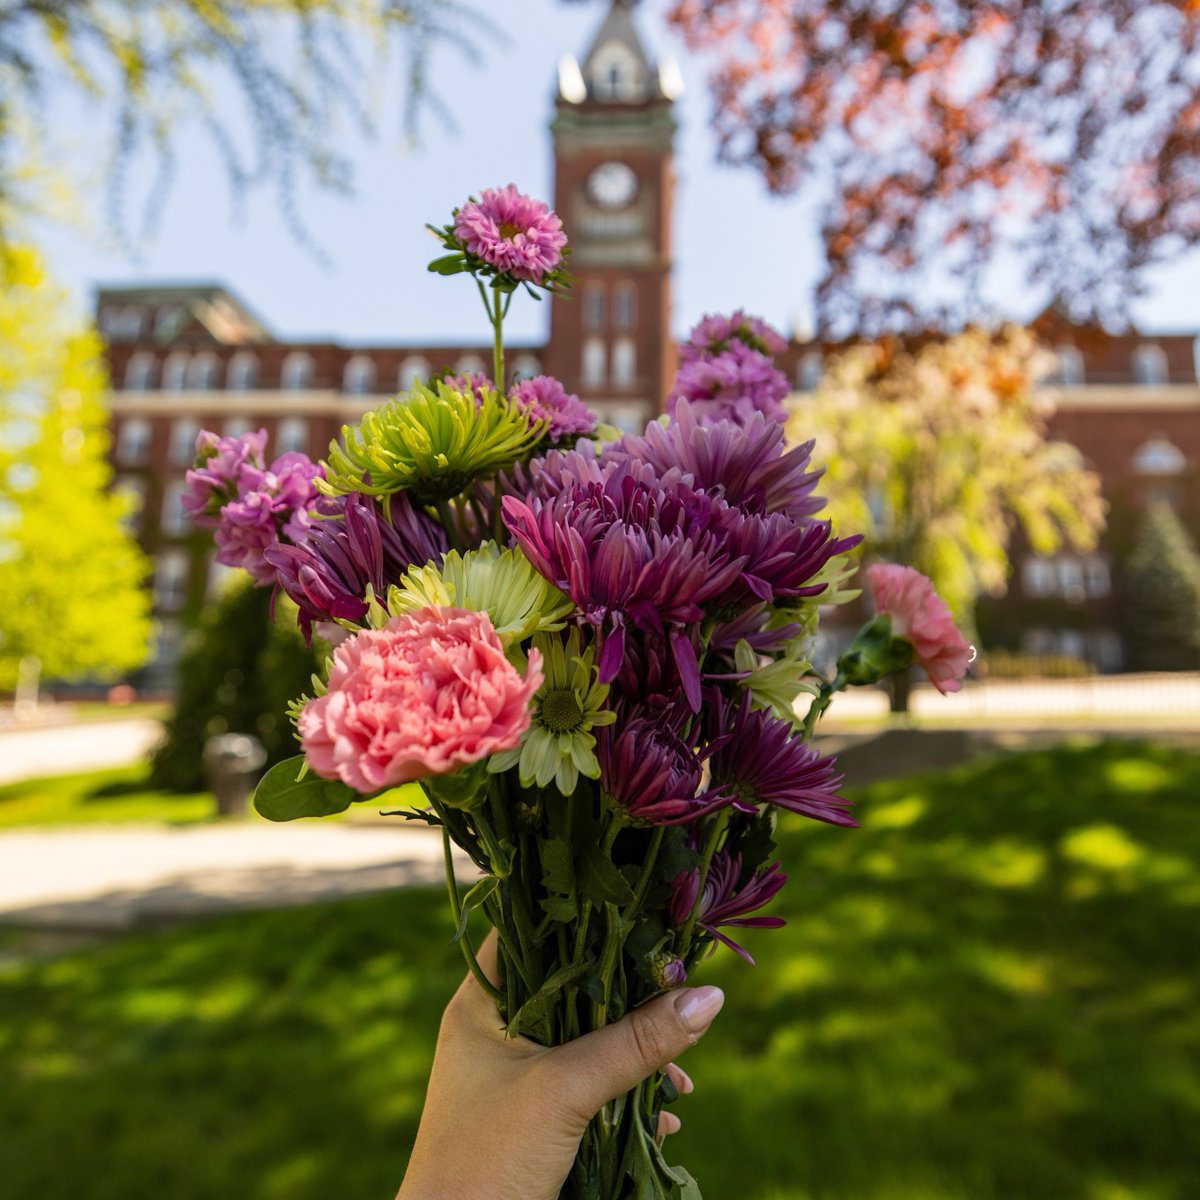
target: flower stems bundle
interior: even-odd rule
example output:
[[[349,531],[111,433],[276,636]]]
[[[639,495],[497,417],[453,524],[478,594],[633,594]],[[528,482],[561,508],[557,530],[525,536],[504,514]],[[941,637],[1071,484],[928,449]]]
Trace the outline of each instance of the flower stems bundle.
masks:
[[[809,742],[817,719],[841,688],[871,684],[918,661],[941,690],[956,690],[970,652],[925,578],[907,568],[876,564],[868,572],[877,610],[825,680],[809,664],[820,606],[849,602],[856,536],[837,536],[821,514],[810,444],[785,446],[781,421],[787,381],[770,360],[784,343],[767,325],[742,313],[704,319],[686,344],[666,416],[635,437],[608,430],[554,378],[504,379],[502,325],[514,294],[566,290],[565,239],[557,216],[510,185],[468,201],[435,234],[444,249],[431,270],[473,276],[495,330],[493,375],[424,380],[344,432],[322,465],[265,459],[265,435],[200,439],[188,507],[216,530],[220,561],[236,561],[295,600],[306,637],[318,629],[336,643],[326,671],[291,709],[304,754],[269,771],[255,795],[258,810],[274,820],[328,814],[367,800],[441,828],[454,941],[510,1034],[553,1046],[583,1035],[692,977],[719,943],[752,964],[738,931],[784,924],[762,910],[787,882],[772,840],[781,813],[852,827],[835,762]],[[665,1162],[656,1134],[660,1110],[675,1097],[669,1079],[658,1074],[606,1107],[589,1127],[562,1195],[570,1200],[679,1200],[701,1196],[690,1174]],[[498,980],[481,971],[474,949],[489,928],[497,931]],[[480,878],[461,896],[452,868],[455,845],[473,861]],[[419,781],[423,800],[393,790]]]

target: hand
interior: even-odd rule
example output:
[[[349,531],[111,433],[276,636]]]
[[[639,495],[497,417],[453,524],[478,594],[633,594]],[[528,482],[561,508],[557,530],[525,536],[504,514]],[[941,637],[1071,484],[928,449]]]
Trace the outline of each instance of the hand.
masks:
[[[558,1047],[548,1049],[522,1037],[507,1038],[496,1007],[469,973],[448,1005],[442,1021],[425,1106],[409,1166],[396,1200],[557,1200],[587,1124],[606,1102],[628,1091],[656,1070],[666,1069],[680,1093],[692,1091],[691,1079],[671,1061],[705,1033],[725,999],[716,987],[681,988],[653,1000],[613,1024]],[[480,948],[479,961],[488,978],[497,978],[494,935]],[[681,1127],[675,1114],[663,1113],[658,1124],[660,1137]]]

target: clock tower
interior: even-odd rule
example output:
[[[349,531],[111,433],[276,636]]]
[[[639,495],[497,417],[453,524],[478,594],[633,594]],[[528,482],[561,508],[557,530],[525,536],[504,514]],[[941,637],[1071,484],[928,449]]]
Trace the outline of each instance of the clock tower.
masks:
[[[628,0],[615,0],[581,63],[567,55],[560,63],[555,117],[552,126],[555,161],[554,207],[562,219],[572,247],[568,267],[575,281],[568,297],[553,297],[546,369],[611,423],[638,431],[661,410],[675,371],[675,350],[669,325],[674,131],[673,100],[680,92],[678,69],[671,63],[651,64],[633,23]]]

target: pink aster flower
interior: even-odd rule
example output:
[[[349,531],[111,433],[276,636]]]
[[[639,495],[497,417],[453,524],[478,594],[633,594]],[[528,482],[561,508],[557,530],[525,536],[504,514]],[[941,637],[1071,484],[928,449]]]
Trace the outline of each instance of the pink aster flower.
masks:
[[[534,421],[548,420],[549,424],[544,436],[550,443],[556,443],[568,437],[590,435],[596,428],[596,416],[576,395],[566,392],[561,382],[550,376],[542,375],[516,383],[509,394],[512,401]]]
[[[673,415],[679,400],[688,400],[699,420],[729,419],[744,425],[755,412],[761,412],[770,421],[782,422],[787,415],[782,403],[789,391],[787,376],[773,366],[770,358],[735,339],[720,354],[685,361],[677,373],[667,404],[668,412]]]
[[[469,200],[455,214],[454,235],[469,253],[500,272],[520,281],[541,284],[546,276],[560,265],[567,238],[563,232],[561,219],[543,202],[523,194],[511,183],[503,188],[483,190],[479,201]]]
[[[974,653],[957,628],[946,604],[937,594],[928,578],[913,568],[896,564],[875,564],[867,568],[867,577],[876,611],[890,616],[894,634],[912,643],[915,660],[924,668],[935,687],[943,694],[958,691]]]
[[[266,429],[235,436],[220,436],[207,429],[198,434],[196,446],[196,465],[185,474],[187,489],[181,500],[183,510],[195,524],[212,527],[217,526],[219,509],[239,492],[239,480],[246,469],[262,472],[265,468]]]
[[[735,340],[764,355],[781,354],[787,347],[787,342],[781,334],[760,318],[752,316],[740,309],[726,316],[710,314],[703,317],[691,331],[687,340],[680,347],[681,362],[690,362],[707,355],[717,355],[726,350],[730,342]]]
[[[451,608],[428,608],[392,619],[383,629],[360,632],[336,648],[326,694],[308,702],[299,716],[298,733],[311,769],[325,778],[337,778],[364,794],[434,775],[446,774],[498,751],[514,748],[530,723],[530,701],[542,682],[541,655],[530,650],[527,673],[522,677],[509,662],[488,614]]]

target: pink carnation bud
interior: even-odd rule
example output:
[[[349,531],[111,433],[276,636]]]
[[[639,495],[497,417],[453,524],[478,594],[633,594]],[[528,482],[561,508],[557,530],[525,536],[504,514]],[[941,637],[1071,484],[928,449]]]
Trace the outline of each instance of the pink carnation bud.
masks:
[[[894,634],[909,641],[913,645],[914,658],[925,670],[934,686],[943,694],[960,690],[962,679],[973,656],[972,647],[963,639],[945,603],[937,594],[930,580],[914,568],[893,564],[875,564],[867,568],[867,577],[876,611],[890,616]]]
[[[299,716],[298,733],[310,767],[324,778],[338,778],[364,794],[430,776],[448,773],[500,751],[515,747],[530,723],[530,702],[542,681],[540,653],[530,650],[527,673],[522,677],[506,658],[503,647],[487,613],[447,608],[428,608],[392,619],[385,628],[360,632],[336,648],[326,694],[308,702]]]

